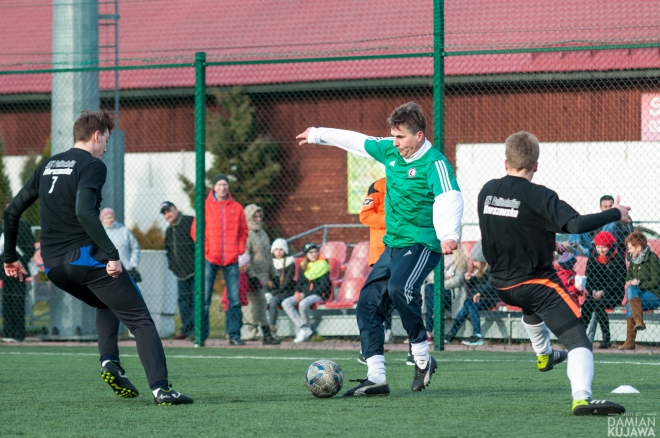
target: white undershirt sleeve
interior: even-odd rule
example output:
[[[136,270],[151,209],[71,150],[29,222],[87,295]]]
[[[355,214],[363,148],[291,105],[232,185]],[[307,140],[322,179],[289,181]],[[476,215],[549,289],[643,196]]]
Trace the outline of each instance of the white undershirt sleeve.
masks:
[[[311,128],[308,137],[308,143],[326,146],[335,146],[359,156],[368,157],[372,157],[366,152],[364,144],[368,136],[357,132],[345,130],[328,128]]]
[[[463,213],[464,201],[460,191],[452,190],[441,194],[436,197],[433,206],[433,222],[437,237],[441,242],[447,240],[453,240],[459,243],[459,235],[460,225]]]

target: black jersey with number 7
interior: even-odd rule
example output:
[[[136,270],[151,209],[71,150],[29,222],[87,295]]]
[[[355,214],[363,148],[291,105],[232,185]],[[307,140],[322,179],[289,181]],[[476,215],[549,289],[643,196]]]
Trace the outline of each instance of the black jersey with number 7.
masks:
[[[99,209],[102,198],[102,189],[106,179],[107,170],[105,164],[99,159],[94,157],[87,151],[77,148],[72,148],[67,151],[53,156],[41,163],[25,187],[31,195],[40,199],[41,219],[41,248],[43,260],[47,260],[64,254],[71,250],[95,243],[79,222],[76,213],[76,196],[78,191],[84,189],[93,189],[96,193],[97,199],[96,208]]]

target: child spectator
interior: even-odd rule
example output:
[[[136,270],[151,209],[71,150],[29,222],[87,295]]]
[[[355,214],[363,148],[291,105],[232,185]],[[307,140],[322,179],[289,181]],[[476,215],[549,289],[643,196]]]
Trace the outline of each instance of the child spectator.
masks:
[[[309,324],[309,310],[312,305],[325,300],[329,298],[331,285],[329,274],[329,265],[327,261],[319,258],[319,248],[314,242],[308,242],[303,248],[303,253],[305,257],[301,264],[297,282],[293,296],[285,299],[282,303],[282,307],[292,321],[298,329],[298,333],[294,339],[295,343],[305,342],[310,338],[313,332]]]
[[[576,288],[575,281],[576,273],[574,269],[577,261],[576,257],[570,252],[565,252],[558,258],[558,268],[556,268],[557,274],[565,288],[566,288],[574,302],[579,304],[579,297],[583,294]]]
[[[595,250],[588,259],[586,270],[587,281],[585,289],[586,298],[582,308],[582,320],[588,328],[593,315],[596,319],[596,324],[600,324],[602,335],[602,341],[598,348],[605,349],[611,347],[611,341],[608,315],[605,310],[614,308],[622,303],[625,287],[626,268],[624,254],[618,250],[616,236],[609,232],[601,231],[595,235],[594,240]]]
[[[253,290],[255,286],[250,280],[248,273],[251,261],[250,256],[247,252],[238,257],[239,275],[239,302],[242,307],[248,305],[248,293]],[[223,310],[227,313],[229,306],[227,295],[227,290],[226,286],[222,293],[221,303]]]
[[[467,296],[463,306],[457,315],[449,332],[445,337],[445,343],[450,344],[454,339],[460,328],[469,316],[473,326],[473,336],[461,342],[465,345],[483,345],[484,343],[481,331],[480,318],[479,311],[492,308],[498,301],[497,293],[490,279],[489,272],[489,268],[482,251],[482,244],[479,240],[473,247],[470,253],[470,258],[472,262],[472,269],[465,273],[464,277],[467,288]]]
[[[278,306],[286,299],[293,295],[296,283],[294,279],[295,275],[295,269],[294,258],[288,255],[289,251],[286,239],[278,238],[271,244],[272,261],[274,272],[276,275],[272,277],[269,283],[270,292],[266,294],[268,305],[268,311],[271,328],[271,332],[275,333],[275,330],[278,312]]]

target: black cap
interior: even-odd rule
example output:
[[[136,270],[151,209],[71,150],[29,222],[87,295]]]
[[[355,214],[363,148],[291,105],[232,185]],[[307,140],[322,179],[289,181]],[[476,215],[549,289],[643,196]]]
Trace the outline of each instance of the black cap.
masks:
[[[160,213],[163,214],[170,209],[175,206],[172,202],[168,201],[164,201],[166,202],[161,203],[160,208]]]
[[[223,174],[218,174],[213,178],[212,182],[212,186],[216,186],[215,185],[218,181],[223,180],[227,182],[229,185],[229,180],[227,176]]]
[[[319,246],[313,242],[309,242],[304,245],[303,250],[302,249],[303,254],[308,254],[306,253],[313,249],[319,249]]]

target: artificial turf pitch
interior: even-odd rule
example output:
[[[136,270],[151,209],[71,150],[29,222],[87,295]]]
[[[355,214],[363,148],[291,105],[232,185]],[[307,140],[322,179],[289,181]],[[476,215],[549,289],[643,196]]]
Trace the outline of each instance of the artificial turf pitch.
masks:
[[[560,364],[551,372],[541,373],[536,370],[533,354],[468,351],[435,353],[439,367],[429,388],[419,394],[409,391],[414,367],[405,365],[405,352],[386,353],[388,379],[392,392],[390,397],[317,399],[307,392],[304,381],[305,370],[314,360],[325,358],[338,362],[344,372],[344,389],[350,388],[348,379],[365,378],[366,367],[356,362],[356,352],[337,351],[266,349],[166,348],[170,378],[176,389],[193,397],[195,404],[183,406],[155,406],[134,348],[122,348],[122,364],[128,376],[141,392],[138,398],[128,400],[117,397],[101,378],[97,350],[93,347],[56,347],[0,346],[0,436],[141,436],[178,437],[214,436],[261,437],[277,436],[298,437],[343,436],[376,437],[405,436],[423,437],[510,436],[569,437],[608,436],[607,417],[576,417],[570,414],[570,393],[565,364]],[[660,357],[653,355],[597,354],[593,398],[604,398],[624,404],[631,415],[660,415]],[[624,384],[633,385],[641,394],[609,394],[613,389]],[[654,433],[660,434],[660,423]]]

